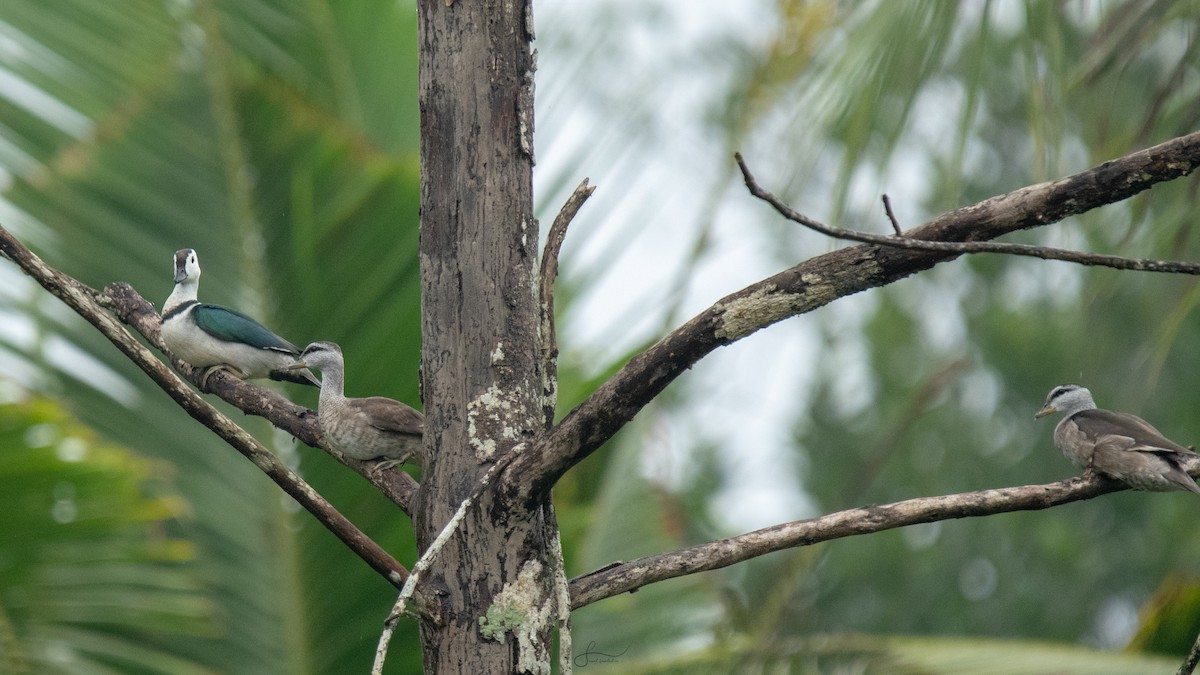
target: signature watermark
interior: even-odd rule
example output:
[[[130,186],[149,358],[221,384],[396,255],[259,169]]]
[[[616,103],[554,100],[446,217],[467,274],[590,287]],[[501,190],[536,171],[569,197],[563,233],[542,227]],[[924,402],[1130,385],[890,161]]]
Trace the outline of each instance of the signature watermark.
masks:
[[[575,654],[572,661],[575,667],[582,668],[595,663],[615,663],[627,652],[629,647],[627,646],[618,653],[609,653],[599,650],[595,641],[591,641],[583,652]]]

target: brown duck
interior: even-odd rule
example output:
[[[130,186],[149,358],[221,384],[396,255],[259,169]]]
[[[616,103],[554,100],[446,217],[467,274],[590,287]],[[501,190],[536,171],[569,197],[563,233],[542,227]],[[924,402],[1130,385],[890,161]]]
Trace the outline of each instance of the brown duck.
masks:
[[[320,371],[322,376],[318,407],[318,422],[331,449],[358,460],[387,459],[375,468],[386,468],[416,459],[419,464],[425,420],[421,413],[398,401],[386,397],[348,398],[344,395],[344,361],[341,348],[333,342],[313,342],[306,347],[294,368],[309,367]]]
[[[1034,418],[1038,418],[1058,412],[1066,415],[1055,427],[1054,438],[1056,446],[1077,466],[1095,469],[1136,489],[1156,491],[1185,490],[1200,494],[1200,487],[1184,469],[1187,456],[1193,454],[1193,449],[1165,438],[1155,427],[1135,415],[1098,409],[1088,389],[1077,385],[1061,385],[1050,391],[1044,405]]]

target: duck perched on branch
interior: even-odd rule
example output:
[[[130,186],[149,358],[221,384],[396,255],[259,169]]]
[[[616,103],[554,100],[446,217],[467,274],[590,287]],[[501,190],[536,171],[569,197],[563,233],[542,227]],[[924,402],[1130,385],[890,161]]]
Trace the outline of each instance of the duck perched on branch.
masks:
[[[377,469],[387,468],[415,459],[420,460],[424,427],[423,415],[411,407],[393,399],[377,396],[365,398],[347,398],[344,394],[344,360],[341,348],[333,342],[313,342],[306,347],[294,369],[309,367],[320,371],[322,375],[321,388],[318,405],[318,421],[330,448],[354,459],[363,460],[382,458],[388,460],[377,465]]]
[[[192,249],[183,249],[176,252],[174,258],[174,288],[163,307],[161,334],[164,342],[173,355],[196,368],[205,369],[201,376],[201,385],[205,386],[209,376],[217,370],[224,370],[242,379],[257,379],[264,378],[320,386],[320,382],[309,370],[292,368],[301,352],[297,347],[241,312],[214,304],[201,303],[197,300],[199,279],[201,272],[196,252]]]
[[[1072,462],[1083,468],[1093,468],[1136,489],[1158,491],[1184,490],[1200,494],[1200,487],[1184,468],[1193,450],[1166,438],[1153,426],[1141,418],[1131,414],[1098,409],[1089,390],[1080,386],[1071,384],[1056,387],[1050,391],[1043,406],[1034,418],[1060,412],[1066,417],[1057,424],[1054,434],[1055,443]]]

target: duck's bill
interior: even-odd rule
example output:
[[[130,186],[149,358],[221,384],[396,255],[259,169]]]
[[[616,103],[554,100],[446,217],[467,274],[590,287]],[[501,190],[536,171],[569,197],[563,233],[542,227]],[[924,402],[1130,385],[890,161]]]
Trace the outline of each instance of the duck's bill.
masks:
[[[1048,405],[1039,410],[1035,415],[1035,420],[1057,412],[1057,410],[1054,406]]]

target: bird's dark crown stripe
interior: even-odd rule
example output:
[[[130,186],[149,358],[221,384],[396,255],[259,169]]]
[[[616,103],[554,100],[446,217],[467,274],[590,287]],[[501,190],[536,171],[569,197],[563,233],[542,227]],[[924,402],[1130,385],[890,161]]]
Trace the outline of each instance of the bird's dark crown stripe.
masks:
[[[1050,398],[1053,399],[1059,396],[1075,390],[1079,387],[1072,385],[1058,387],[1053,391]]]
[[[196,300],[189,300],[173,308],[162,315],[162,321],[166,321],[183,313],[190,308],[200,303]]]

